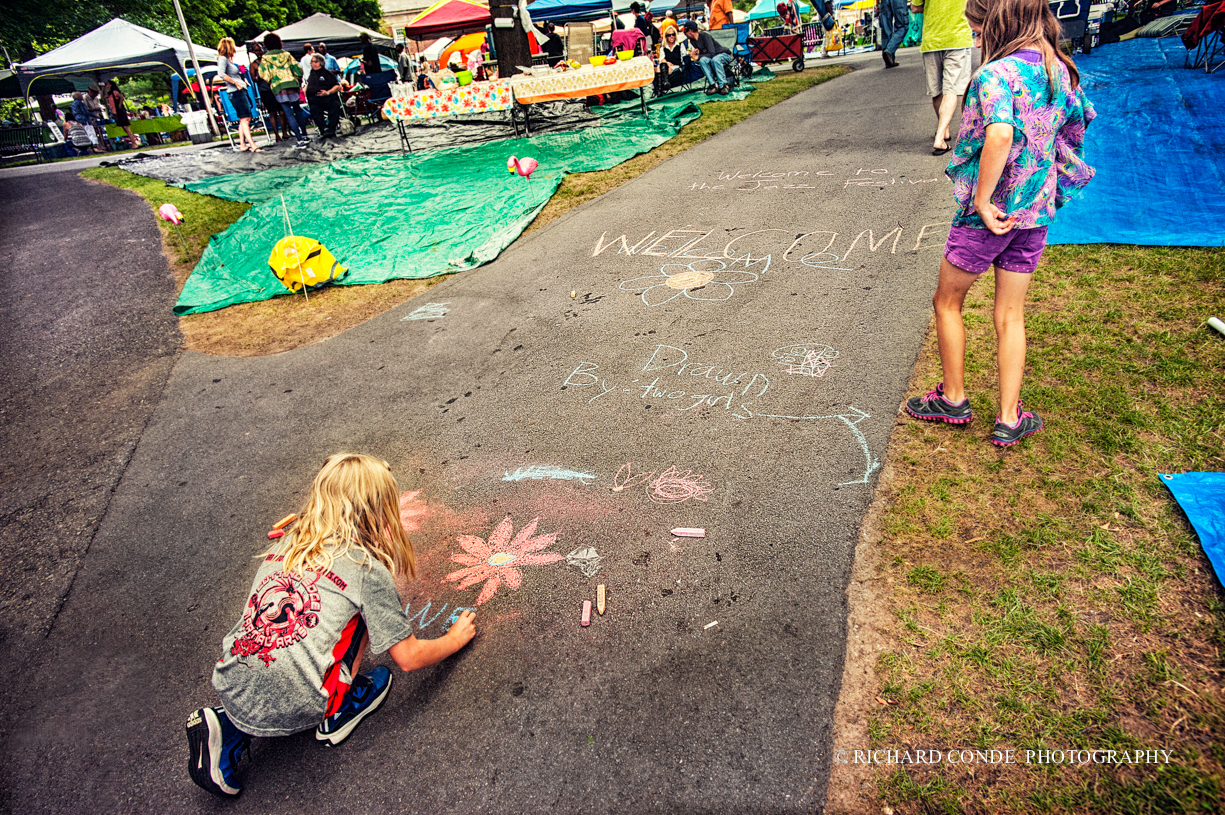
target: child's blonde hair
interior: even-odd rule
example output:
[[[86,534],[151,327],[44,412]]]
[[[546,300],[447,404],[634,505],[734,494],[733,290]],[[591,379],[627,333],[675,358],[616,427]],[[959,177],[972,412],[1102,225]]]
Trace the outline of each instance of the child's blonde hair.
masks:
[[[1055,60],[1062,62],[1068,71],[1072,88],[1079,87],[1079,73],[1072,59],[1062,51],[1061,28],[1046,0],[966,0],[965,15],[968,21],[981,29],[982,64],[1009,56],[1024,47],[1035,46],[1041,51],[1052,94],[1058,89],[1054,65]]]
[[[338,453],[329,457],[315,478],[295,526],[280,545],[267,553],[283,556],[283,570],[301,575],[306,570],[319,572],[330,568],[336,558],[347,556],[361,563],[351,550],[356,548],[382,563],[394,576],[401,573],[415,578],[415,551],[400,521],[398,486],[387,463],[362,454]]]

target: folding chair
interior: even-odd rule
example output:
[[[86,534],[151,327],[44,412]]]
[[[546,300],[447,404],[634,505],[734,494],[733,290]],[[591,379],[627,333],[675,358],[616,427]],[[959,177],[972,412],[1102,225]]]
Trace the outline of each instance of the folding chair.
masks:
[[[1225,49],[1222,36],[1225,31],[1225,2],[1205,5],[1187,30],[1182,33],[1181,38],[1188,52],[1184,62],[1185,67],[1199,68],[1202,64],[1207,74],[1213,72],[1225,62],[1218,64],[1215,68],[1211,67],[1211,61]]]
[[[750,77],[752,72],[752,64],[746,56],[739,56],[736,50],[740,35],[740,31],[726,24],[723,28],[708,32],[717,43],[732,53],[732,68],[730,82],[732,88],[738,84],[741,77]]]
[[[752,75],[753,65],[751,58],[751,49],[748,43],[750,35],[750,25],[747,21],[740,23],[729,23],[724,25],[721,30],[735,30],[737,34],[736,43],[732,50],[734,58],[743,76],[747,78]]]
[[[378,73],[365,75],[364,81],[368,90],[364,100],[365,108],[358,114],[369,116],[372,124],[379,120],[382,107],[385,102],[393,96],[389,85],[397,79],[396,71],[387,71]]]
[[[588,64],[590,58],[595,55],[594,44],[594,31],[592,23],[573,23],[567,23],[566,50],[567,57],[571,61],[576,61],[582,64]]]
[[[231,148],[237,150],[235,140],[238,135],[239,120],[228,93],[224,87],[213,86],[217,105],[216,111],[221,113],[220,119]],[[246,92],[252,112],[250,127],[253,139],[257,132],[263,131],[266,145],[272,145],[275,139],[268,124],[269,118],[260,101],[256,85],[248,80]]]
[[[648,46],[648,42],[640,29],[634,28],[613,31],[611,35],[611,48],[614,52],[631,51],[637,56],[644,55]]]

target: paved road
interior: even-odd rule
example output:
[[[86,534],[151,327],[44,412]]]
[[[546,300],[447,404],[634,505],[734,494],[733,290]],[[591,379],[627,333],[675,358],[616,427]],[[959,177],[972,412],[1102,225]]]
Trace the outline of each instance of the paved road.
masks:
[[[53,175],[0,176],[0,279],[4,282],[0,304],[0,448],[3,458],[3,486],[0,496],[0,641],[7,654],[0,675],[3,685],[26,667],[27,657],[48,632],[103,518],[111,495],[161,394],[181,343],[177,322],[164,305],[174,294],[174,281],[161,250],[161,239],[146,202],[138,196],[84,180],[71,171]]]
[[[236,621],[269,525],[296,506],[324,455],[344,448],[373,452],[393,462],[420,552],[421,578],[403,594],[421,637],[438,636],[456,608],[476,605],[483,583],[461,591],[447,578],[461,533],[488,540],[502,523],[556,537],[545,551],[563,554],[592,546],[602,559],[593,578],[565,562],[521,567],[522,586],[501,585],[478,610],[479,637],[461,656],[433,669],[397,677],[389,702],[340,749],[325,751],[309,735],[257,742],[243,797],[227,808],[245,812],[809,812],[823,809],[833,716],[843,661],[845,588],[856,536],[929,315],[929,299],[949,211],[949,188],[927,144],[933,118],[917,61],[893,72],[869,68],[802,94],[732,128],[520,241],[497,260],[335,339],[275,357],[227,360],[183,353],[125,471],[53,628],[13,696],[4,751],[6,804],[20,811],[211,811],[221,807],[186,780],[182,721],[190,708],[215,702],[208,680],[222,634]],[[578,615],[599,582],[608,585],[608,612],[583,629]],[[705,538],[673,538],[674,527],[702,527]]]

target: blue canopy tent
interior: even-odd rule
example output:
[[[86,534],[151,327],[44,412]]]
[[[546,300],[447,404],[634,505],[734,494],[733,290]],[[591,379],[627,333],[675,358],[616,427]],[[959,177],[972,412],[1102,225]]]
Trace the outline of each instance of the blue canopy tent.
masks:
[[[528,9],[534,22],[550,21],[556,23],[563,23],[575,21],[588,21],[607,16],[612,8],[611,0],[537,0],[529,4]]]
[[[605,17],[615,9],[619,13],[628,12],[631,0],[536,0],[528,5],[528,9],[534,21],[540,23],[547,21],[562,24],[569,22],[589,21]],[[668,10],[677,6],[679,0],[652,0],[649,7],[653,15],[660,17]]]

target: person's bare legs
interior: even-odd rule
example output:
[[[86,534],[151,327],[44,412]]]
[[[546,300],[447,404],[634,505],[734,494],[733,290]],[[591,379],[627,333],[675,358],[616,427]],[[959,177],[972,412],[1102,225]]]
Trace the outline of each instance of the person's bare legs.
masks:
[[[965,386],[964,362],[966,337],[962,314],[962,308],[966,295],[978,276],[955,266],[945,258],[942,258],[937,289],[933,299],[936,320],[937,336],[943,374],[943,389],[945,398],[952,402],[958,402],[966,397]]]
[[[1000,421],[1013,426],[1018,421],[1018,405],[1026,355],[1026,340],[1024,318],[1024,304],[1032,275],[1004,270],[996,266],[995,271],[995,292],[994,321],[997,334],[997,357],[1000,397]]]
[[[953,94],[946,93],[932,98],[933,104],[938,120],[938,124],[932,148],[939,150],[944,150],[950,147],[949,142],[951,135],[950,129],[952,120],[957,108],[963,97]]]

